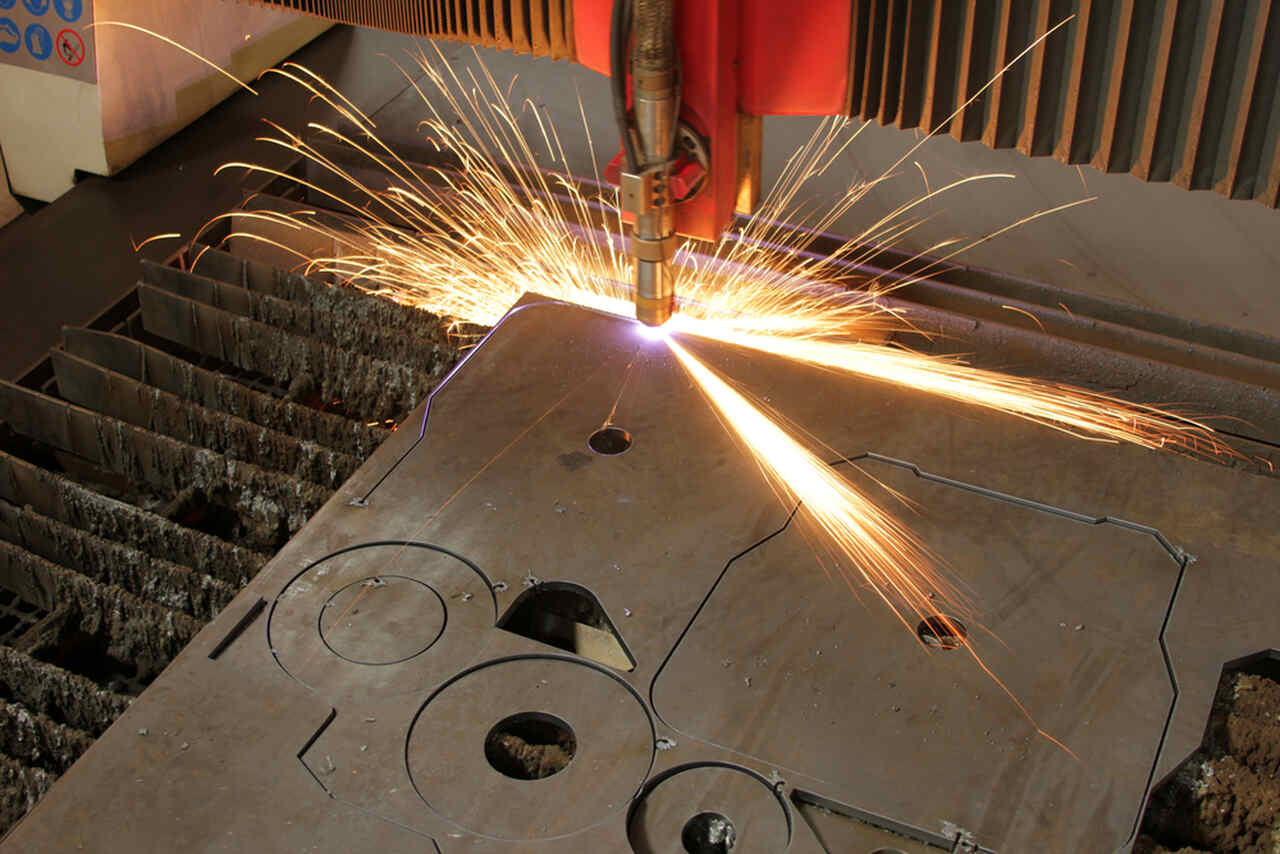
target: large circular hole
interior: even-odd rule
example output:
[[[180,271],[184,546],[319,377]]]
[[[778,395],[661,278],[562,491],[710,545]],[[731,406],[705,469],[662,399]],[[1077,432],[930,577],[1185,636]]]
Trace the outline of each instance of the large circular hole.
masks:
[[[576,738],[570,726],[563,720],[552,715],[536,712],[527,712],[511,716],[501,721],[492,728],[486,737],[484,747],[486,759],[493,768],[507,777],[520,780],[539,780],[555,775],[569,764],[576,752]]]
[[[964,624],[955,618],[941,615],[934,615],[926,618],[917,625],[917,635],[925,645],[944,650],[951,650],[963,645],[967,637],[967,630]]]
[[[704,812],[693,816],[685,825],[681,834],[681,840],[684,850],[690,854],[726,854],[732,850],[736,841],[736,831],[731,821],[720,813]]]
[[[627,431],[615,426],[608,426],[594,432],[589,438],[588,444],[592,451],[602,455],[615,455],[620,454],[628,450],[632,442],[631,436]]]

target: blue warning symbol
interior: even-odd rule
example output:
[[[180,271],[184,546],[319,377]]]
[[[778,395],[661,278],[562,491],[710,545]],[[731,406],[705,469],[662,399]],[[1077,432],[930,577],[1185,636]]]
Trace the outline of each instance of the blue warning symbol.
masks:
[[[25,42],[28,50],[36,60],[45,60],[51,55],[53,47],[53,40],[48,30],[42,25],[38,23],[33,23],[28,25],[25,32]]]
[[[34,16],[40,16],[45,14],[49,10],[50,0],[23,0],[23,4],[30,13]]]
[[[53,0],[53,6],[58,16],[68,23],[74,22],[81,17],[83,10],[83,4],[82,0]]]
[[[1,17],[0,22],[0,51],[11,54],[17,52],[22,42],[21,33],[16,23],[8,17]]]

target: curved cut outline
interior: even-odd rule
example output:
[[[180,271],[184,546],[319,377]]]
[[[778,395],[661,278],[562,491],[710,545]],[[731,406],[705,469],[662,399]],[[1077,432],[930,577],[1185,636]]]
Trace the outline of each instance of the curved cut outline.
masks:
[[[495,622],[498,614],[497,596],[492,581],[478,566],[467,558],[447,548],[429,543],[404,540],[379,540],[347,546],[309,563],[295,575],[290,577],[272,599],[265,626],[268,651],[279,668],[291,679],[314,693],[314,688],[294,675],[282,662],[271,639],[271,625],[275,610],[284,594],[297,580],[323,562],[349,552],[365,548],[386,546],[424,549],[447,555],[459,561],[471,569],[485,585],[490,593]],[[390,664],[399,664],[417,657],[431,647],[429,646],[412,656]],[[446,607],[444,624],[432,645],[442,637],[448,620]],[[344,661],[351,661],[337,654],[325,643],[324,647],[332,654]]]
[[[353,664],[368,666],[385,666],[397,664],[407,661],[427,651],[443,636],[448,624],[448,608],[439,591],[431,585],[409,576],[394,574],[368,576],[351,582],[333,593],[325,602],[316,616],[317,632],[321,642],[333,655]],[[425,645],[413,652],[394,660],[379,662],[357,660],[341,652],[332,645],[323,627],[324,613],[337,596],[354,586],[368,583],[375,578],[388,578],[412,582],[424,588],[434,596],[441,608],[442,620],[439,628]]]
[[[1188,566],[1195,558],[1171,542],[1159,529],[1111,516],[1093,516],[929,472],[914,463],[868,451],[860,454],[844,456],[827,463],[833,468],[866,460],[882,463],[907,470],[921,480],[955,488],[984,497],[1043,512],[1086,525],[1111,525],[1152,537],[1178,567],[1156,638],[1171,691],[1171,696],[1140,802],[1124,845],[1132,845],[1138,834],[1181,692],[1167,643],[1166,635]],[[712,584],[650,680],[648,691],[649,705],[655,718],[672,731],[701,744],[716,748],[751,761],[760,761],[758,757],[721,745],[710,743],[675,726],[663,716],[655,700],[655,688],[667,666],[734,563],[786,531],[801,506],[796,504],[781,527],[731,558]],[[804,776],[803,771],[774,764],[779,769]]]
[[[608,631],[617,642],[623,654],[630,663],[625,672],[635,671],[637,662],[616,624],[610,616],[602,601],[588,588],[578,583],[565,580],[538,581],[528,589],[523,591],[516,597],[497,621],[495,627],[566,652],[570,652],[583,658],[610,667],[607,663],[572,650],[567,650],[555,644],[537,637],[514,631],[507,626],[522,608],[542,592],[564,591],[580,595],[589,600],[598,609]]]
[[[794,837],[794,819],[786,797],[781,792],[782,784],[774,782],[748,767],[718,760],[704,760],[686,763],[672,767],[648,780],[632,800],[627,811],[626,828],[629,846],[634,853],[635,849],[630,840],[630,829],[636,813],[650,793],[665,781],[681,773],[702,768],[712,768],[740,772],[754,779],[766,788],[778,803],[786,826],[787,836],[783,851],[789,849]]]
[[[603,675],[625,689],[642,711],[649,726],[650,738],[649,762],[635,791],[629,797],[625,805],[629,812],[630,806],[636,802],[650,780],[657,755],[657,731],[653,712],[640,693],[612,670],[587,659],[566,655],[544,654],[520,654],[501,657],[478,663],[455,674],[434,688],[421,704],[411,720],[405,735],[403,757],[405,774],[422,803],[435,817],[469,836],[511,844],[520,841],[482,834],[462,826],[433,807],[418,785],[411,768],[409,751],[411,738],[423,713],[433,700],[449,687],[466,677],[484,669],[516,661],[534,660],[539,661],[553,660],[588,668]],[[531,844],[540,844],[572,837],[599,826],[622,811],[622,804],[616,809],[593,824],[558,836],[527,840]]]
[[[526,292],[515,305],[494,324],[490,329],[428,393],[417,437],[411,444],[364,493],[351,501],[354,506],[366,507],[375,491],[408,457],[426,437],[432,402],[467,365],[488,340],[492,337],[516,315],[534,308],[561,307],[586,312],[603,317],[625,321],[617,316],[593,309],[542,296],[534,292]]]

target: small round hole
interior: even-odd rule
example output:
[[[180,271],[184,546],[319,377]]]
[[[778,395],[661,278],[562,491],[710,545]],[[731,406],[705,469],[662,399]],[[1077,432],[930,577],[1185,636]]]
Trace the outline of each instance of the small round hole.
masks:
[[[576,738],[570,726],[560,718],[545,713],[527,712],[511,716],[501,721],[492,728],[486,737],[484,747],[486,759],[495,770],[510,778],[521,780],[541,780],[560,772],[569,764],[576,752]]]
[[[963,645],[967,637],[967,629],[964,624],[955,618],[938,615],[933,615],[922,620],[917,627],[917,635],[925,645],[944,650],[951,650]]]
[[[588,440],[589,447],[595,452],[602,455],[615,455],[623,453],[631,447],[632,439],[627,431],[615,426],[608,426],[594,432]]]
[[[704,812],[693,816],[684,826],[681,836],[682,847],[689,854],[726,854],[732,850],[736,841],[736,831],[731,821],[720,813]]]

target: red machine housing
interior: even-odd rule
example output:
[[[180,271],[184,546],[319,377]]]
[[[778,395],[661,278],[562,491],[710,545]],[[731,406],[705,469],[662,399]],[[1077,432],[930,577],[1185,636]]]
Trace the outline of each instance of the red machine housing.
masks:
[[[676,226],[679,233],[716,241],[732,219],[740,176],[739,115],[832,115],[847,112],[852,14],[852,0],[810,0],[800,4],[763,0],[685,0],[676,4],[676,34],[682,69],[681,119],[709,140],[710,172],[705,190],[676,209]],[[612,0],[576,0],[572,9],[577,62],[600,73],[609,74],[609,37]]]

